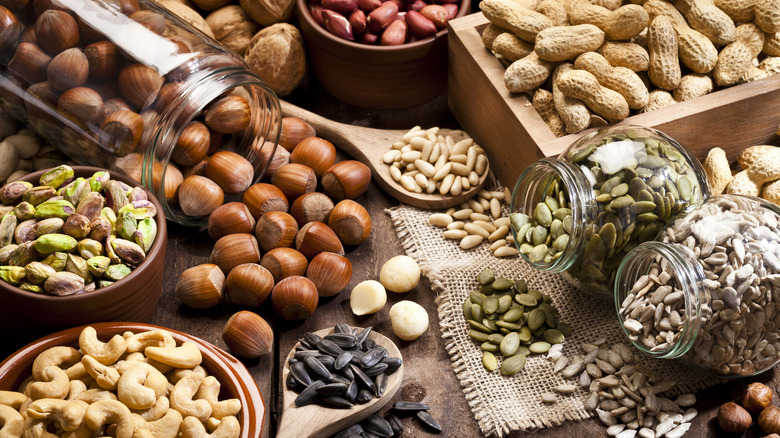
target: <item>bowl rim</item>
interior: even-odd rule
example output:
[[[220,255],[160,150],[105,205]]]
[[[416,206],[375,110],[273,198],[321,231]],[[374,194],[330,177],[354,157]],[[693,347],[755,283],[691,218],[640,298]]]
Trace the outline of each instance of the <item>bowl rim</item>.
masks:
[[[116,179],[134,187],[140,187],[146,192],[148,200],[153,203],[157,210],[155,220],[158,232],[152,247],[145,257],[144,261],[126,277],[105,288],[98,288],[91,292],[62,296],[35,293],[21,289],[16,286],[0,281],[0,293],[11,293],[22,298],[56,302],[69,301],[76,302],[91,299],[98,296],[109,295],[127,284],[134,278],[144,274],[150,269],[151,263],[146,263],[154,259],[159,258],[161,253],[167,248],[167,223],[160,202],[150,190],[128,176],[114,171],[98,167],[74,165],[70,166],[74,171],[74,176],[82,173],[91,175],[99,171],[108,171],[112,179]],[[48,168],[27,174],[15,181],[34,181],[33,185],[37,183],[41,175],[52,169]]]
[[[319,37],[327,40],[332,43],[337,43],[354,50],[362,50],[380,53],[391,52],[395,53],[411,51],[431,44],[436,40],[446,36],[448,31],[449,25],[432,36],[409,43],[398,45],[388,46],[368,44],[364,44],[344,39],[330,33],[326,29],[316,22],[309,12],[307,5],[307,0],[296,0],[296,7],[299,18],[302,18],[314,31]],[[468,15],[470,12],[471,0],[459,0],[459,9],[454,19]]]
[[[97,331],[98,335],[110,333],[121,334],[126,331],[137,333],[155,330],[164,330],[169,332],[178,343],[189,341],[195,343],[204,355],[215,362],[215,366],[223,370],[229,378],[229,383],[236,391],[235,397],[242,401],[240,421],[242,438],[252,438],[261,436],[265,426],[266,408],[261,392],[254,378],[241,361],[227,352],[205,340],[193,335],[173,329],[151,324],[119,321],[121,322],[102,322],[87,324],[58,331],[42,337],[19,349],[0,362],[0,382],[10,373],[15,372],[15,380],[9,383],[16,385],[29,375],[26,371],[18,369],[20,360],[37,351],[37,355],[49,348],[57,346],[77,344],[80,333],[85,327],[92,326]],[[227,382],[220,381],[223,390]],[[17,390],[0,386],[4,390]],[[250,411],[250,404],[246,401],[252,401],[252,411]],[[30,373],[34,357],[30,362]]]

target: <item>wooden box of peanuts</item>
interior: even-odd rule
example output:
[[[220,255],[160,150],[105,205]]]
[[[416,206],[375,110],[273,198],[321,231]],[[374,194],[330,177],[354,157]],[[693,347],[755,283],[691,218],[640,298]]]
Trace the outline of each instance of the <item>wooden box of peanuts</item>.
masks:
[[[737,155],[748,146],[763,144],[780,145],[780,74],[780,29],[780,24],[758,19],[758,11],[729,11],[736,21],[720,9],[714,12],[720,19],[721,35],[710,31],[707,38],[693,28],[708,29],[686,7],[692,0],[630,2],[618,0],[571,1],[553,0],[483,0],[478,13],[450,21],[448,97],[449,107],[461,125],[487,151],[493,172],[510,189],[527,165],[543,157],[555,157],[579,137],[606,123],[641,125],[661,130],[687,147],[701,161],[712,147],[721,147],[735,169]],[[772,34],[761,30],[760,25],[768,29],[775,29]]]

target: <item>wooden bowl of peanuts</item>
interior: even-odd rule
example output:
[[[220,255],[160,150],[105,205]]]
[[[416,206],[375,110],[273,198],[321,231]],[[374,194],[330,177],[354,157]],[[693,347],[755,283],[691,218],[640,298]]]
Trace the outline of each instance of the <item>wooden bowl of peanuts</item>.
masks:
[[[18,425],[26,429],[52,430],[59,428],[87,433],[91,430],[107,435],[115,427],[114,436],[155,437],[172,436],[191,437],[210,436],[254,438],[262,435],[266,413],[261,393],[252,376],[240,361],[212,344],[183,332],[142,323],[104,322],[68,329],[45,336],[19,350],[0,363],[0,390],[13,410],[4,410],[4,429]],[[83,416],[74,416],[68,424],[51,412],[69,402],[76,412],[83,412]],[[36,413],[39,419],[23,422],[21,414],[15,416],[21,408]],[[99,382],[90,390],[92,382]]]

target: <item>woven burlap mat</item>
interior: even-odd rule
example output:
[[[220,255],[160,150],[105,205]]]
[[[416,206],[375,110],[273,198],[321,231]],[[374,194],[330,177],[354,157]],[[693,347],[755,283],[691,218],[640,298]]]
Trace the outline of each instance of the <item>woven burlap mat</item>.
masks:
[[[477,286],[476,277],[485,268],[492,268],[498,276],[514,279],[525,279],[529,286],[553,297],[553,305],[560,311],[559,320],[571,324],[574,332],[564,342],[564,354],[570,356],[581,353],[581,345],[603,339],[610,343],[626,341],[618,325],[613,304],[597,301],[573,287],[560,275],[536,270],[521,258],[499,259],[493,256],[486,243],[470,251],[462,251],[457,242],[442,238],[442,229],[429,225],[428,218],[434,211],[401,205],[387,210],[406,253],[417,261],[437,294],[438,315],[442,337],[467,401],[483,434],[500,437],[514,431],[556,426],[568,420],[581,420],[594,415],[583,406],[586,395],[580,388],[571,396],[559,397],[555,404],[541,404],[540,395],[566,380],[553,371],[553,363],[545,359],[545,355],[530,356],[523,370],[511,378],[487,371],[482,364],[482,350],[468,335],[469,327],[462,314],[462,303]],[[642,355],[639,360],[652,371],[679,383],[669,394],[695,391],[720,382],[716,377],[692,369],[674,360],[652,359]]]

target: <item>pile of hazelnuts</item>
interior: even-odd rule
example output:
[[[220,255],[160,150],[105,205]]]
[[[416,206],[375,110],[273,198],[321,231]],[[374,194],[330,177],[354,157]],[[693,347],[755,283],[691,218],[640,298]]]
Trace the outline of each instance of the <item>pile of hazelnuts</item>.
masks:
[[[316,136],[315,130],[306,122],[297,118],[287,117],[282,120],[281,140],[262,182],[250,186],[242,195],[241,200],[220,205],[209,214],[208,233],[215,243],[208,263],[189,268],[180,275],[175,291],[185,306],[202,309],[214,307],[226,300],[241,306],[258,307],[269,298],[277,314],[285,320],[300,320],[308,318],[318,306],[319,298],[337,295],[349,285],[352,274],[352,264],[345,256],[344,245],[357,246],[369,237],[373,224],[367,210],[354,200],[366,191],[371,179],[371,170],[363,163],[353,160],[336,161],[336,149],[332,143]],[[242,311],[226,323],[223,338],[234,353],[246,357],[256,357],[272,351],[272,332],[265,321],[254,312]]]
[[[754,382],[747,387],[741,401],[741,405],[733,402],[727,402],[718,409],[717,417],[720,428],[726,432],[738,434],[746,432],[753,425],[753,415],[757,415],[757,423],[760,430],[767,435],[763,438],[780,438],[780,407],[772,404],[773,398],[773,392],[771,388],[761,382]]]

